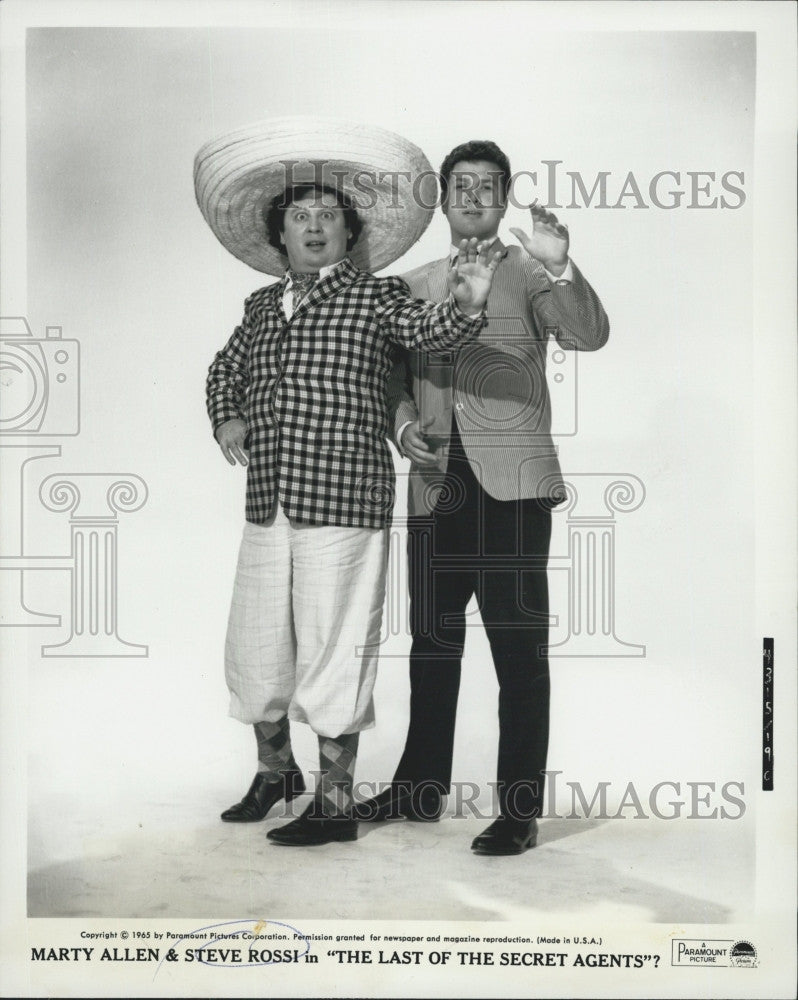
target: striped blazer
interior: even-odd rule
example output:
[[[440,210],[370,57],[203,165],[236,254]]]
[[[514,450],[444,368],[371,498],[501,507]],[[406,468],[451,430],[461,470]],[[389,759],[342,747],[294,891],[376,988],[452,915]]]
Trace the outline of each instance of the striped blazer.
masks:
[[[564,350],[593,351],[604,345],[609,335],[609,322],[598,297],[574,264],[574,281],[561,283],[550,281],[542,265],[517,246],[506,248],[498,241],[493,247],[507,251],[494,276],[487,305],[488,322],[477,339],[449,352],[401,352],[389,382],[389,400],[394,436],[405,422],[418,420],[436,454],[437,465],[429,470],[411,464],[408,497],[409,515],[427,515],[435,505],[448,464],[451,423],[455,418],[467,457],[481,485],[489,495],[500,500],[561,496],[562,482],[559,463],[551,432],[551,400],[546,377],[547,343],[552,336]],[[444,298],[449,261],[446,257],[403,275],[414,295],[437,302]]]
[[[243,320],[210,365],[206,385],[207,409],[215,432],[228,419],[239,418],[246,422],[249,456],[246,497],[246,520],[261,524],[269,518],[277,496],[288,518],[306,524],[380,528],[390,522],[394,499],[395,471],[387,440],[386,383],[394,360],[395,344],[408,348],[447,349],[478,333],[485,321],[484,314],[470,319],[449,299],[439,304],[414,300],[400,277],[377,278],[345,260],[317,283],[288,320],[281,305],[287,278],[259,289],[246,299]]]

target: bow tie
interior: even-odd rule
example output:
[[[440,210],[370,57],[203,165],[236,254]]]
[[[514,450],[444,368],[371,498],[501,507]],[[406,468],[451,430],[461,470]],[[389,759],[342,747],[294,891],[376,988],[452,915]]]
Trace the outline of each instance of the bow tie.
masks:
[[[319,279],[319,273],[301,273],[288,269],[287,274],[291,282],[291,288],[294,308],[296,309],[300,303],[310,291]]]

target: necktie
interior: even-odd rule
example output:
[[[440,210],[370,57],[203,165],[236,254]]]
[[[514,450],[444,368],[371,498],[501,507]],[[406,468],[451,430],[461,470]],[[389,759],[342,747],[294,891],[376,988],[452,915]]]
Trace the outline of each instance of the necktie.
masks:
[[[291,287],[293,307],[295,310],[310,291],[317,281],[319,277],[318,273],[303,273],[295,272],[289,269],[288,275],[292,283]]]

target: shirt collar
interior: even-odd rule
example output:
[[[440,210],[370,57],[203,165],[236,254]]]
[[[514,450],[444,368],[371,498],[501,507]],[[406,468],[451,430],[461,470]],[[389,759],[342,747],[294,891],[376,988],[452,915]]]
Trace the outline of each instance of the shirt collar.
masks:
[[[317,280],[322,280],[340,266],[347,258],[343,258],[332,265],[325,266],[320,268]],[[286,270],[286,288],[290,289],[293,283],[289,273]]]

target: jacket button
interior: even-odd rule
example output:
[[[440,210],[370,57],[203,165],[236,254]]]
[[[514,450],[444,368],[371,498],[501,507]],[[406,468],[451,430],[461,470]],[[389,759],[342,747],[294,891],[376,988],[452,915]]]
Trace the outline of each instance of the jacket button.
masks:
[[[462,411],[464,408],[464,404],[459,402],[455,404],[455,409],[458,411]]]

